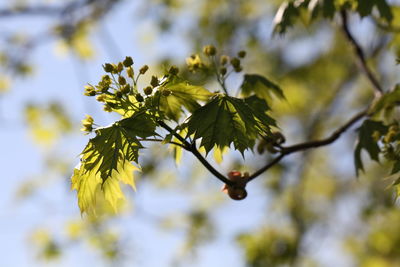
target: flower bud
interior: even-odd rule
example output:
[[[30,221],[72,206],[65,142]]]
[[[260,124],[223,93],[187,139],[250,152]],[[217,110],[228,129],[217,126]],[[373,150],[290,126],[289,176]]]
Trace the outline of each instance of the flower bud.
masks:
[[[106,100],[106,95],[104,94],[100,94],[102,95],[98,95],[96,98],[97,101],[101,102],[105,102]]]
[[[119,76],[118,79],[118,83],[121,85],[125,85],[126,84],[126,80],[123,76]]]
[[[83,88],[85,88],[84,95],[87,96],[95,96],[96,94],[95,88],[91,85],[87,85]]]
[[[237,72],[241,72],[243,70],[242,66],[237,66],[239,67],[234,67],[234,71]]]
[[[125,67],[129,67],[133,65],[133,59],[130,57],[128,56],[124,59],[123,64]]]
[[[171,66],[168,72],[169,72],[169,74],[173,75],[177,75],[179,72],[179,68],[175,66]]]
[[[211,45],[208,45],[203,48],[203,53],[207,56],[214,56],[216,53],[216,49],[215,47]]]
[[[131,85],[127,84],[125,85],[121,88],[121,92],[124,94],[128,94],[130,91],[130,86]]]
[[[126,71],[127,72],[127,76],[132,79],[134,78],[134,71],[132,67],[128,67]]]
[[[152,76],[150,84],[154,87],[153,88],[158,86],[159,84],[158,78],[156,76]]]
[[[227,69],[225,67],[221,67],[223,68],[220,68],[220,73],[223,77],[227,72]]]
[[[166,97],[170,95],[171,93],[171,91],[167,89],[165,89],[161,91],[162,95]]]
[[[235,57],[231,59],[230,62],[233,67],[236,68],[240,67],[240,59],[239,59]]]
[[[111,112],[112,111],[112,107],[108,104],[107,103],[103,106],[103,110],[107,112]]]
[[[246,51],[242,50],[240,51],[239,51],[237,55],[238,55],[239,58],[244,58],[246,55]]]
[[[151,95],[153,90],[151,86],[147,86],[149,87],[144,88],[144,93],[147,95]]]
[[[124,68],[122,63],[120,62],[119,62],[116,69],[118,73],[121,72],[122,72],[123,68]]]
[[[229,59],[230,58],[226,55],[222,55],[220,58],[220,62],[222,65],[226,65],[228,63]]]
[[[115,95],[117,99],[118,97],[118,99],[122,98],[123,94],[121,91],[116,91]]]
[[[139,71],[141,75],[142,74],[145,74],[149,68],[148,65],[145,65],[141,67]]]
[[[105,63],[103,66],[104,71],[109,73],[113,72],[114,68],[114,67],[113,65],[109,63]]]
[[[139,102],[143,102],[144,100],[144,99],[142,95],[138,93],[138,94],[135,95],[135,99]]]

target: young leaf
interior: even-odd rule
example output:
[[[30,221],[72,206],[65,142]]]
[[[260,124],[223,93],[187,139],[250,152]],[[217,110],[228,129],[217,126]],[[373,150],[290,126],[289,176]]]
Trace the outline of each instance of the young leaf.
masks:
[[[179,121],[181,115],[184,107],[190,112],[192,112],[200,107],[199,101],[207,101],[213,94],[206,89],[200,86],[192,85],[179,79],[174,80],[169,82],[162,86],[162,90],[169,90],[171,93],[167,96],[160,95],[160,103],[159,101],[160,110],[164,112],[167,117],[175,121]]]
[[[132,161],[138,163],[138,151],[143,147],[137,138],[138,136],[143,138],[156,135],[155,130],[156,126],[150,115],[142,112],[135,115],[130,118],[124,119],[115,123],[111,126],[96,130],[96,137],[92,138],[82,153],[80,166],[76,168],[71,179],[73,189],[77,190],[78,194],[78,202],[81,212],[89,212],[94,209],[96,201],[95,195],[100,185],[106,201],[116,210],[118,200],[124,198],[118,183],[120,182],[131,185],[134,189],[133,171],[136,167],[129,163]]]
[[[361,153],[362,149],[366,150],[370,156],[371,159],[379,162],[379,154],[381,151],[376,141],[373,137],[373,133],[377,131],[382,135],[387,132],[387,126],[383,125],[383,123],[379,121],[365,120],[361,126],[358,130],[359,133],[354,155],[355,159],[356,175],[358,176],[360,170],[364,171],[364,169],[361,157]]]
[[[241,86],[241,91],[244,96],[248,96],[254,93],[254,94],[260,98],[267,100],[271,99],[271,96],[274,95],[280,99],[285,99],[282,89],[280,87],[263,76],[256,74],[245,74],[243,82]]]
[[[392,108],[400,103],[400,86],[396,85],[395,89],[392,91],[384,95],[371,107],[370,112],[371,114],[378,115],[387,110]]]
[[[207,153],[215,146],[221,149],[228,147],[233,143],[235,148],[243,154],[244,150],[252,148],[258,135],[262,134],[267,136],[271,134],[270,127],[275,125],[275,121],[264,112],[256,111],[244,100],[227,96],[217,96],[208,103],[194,112],[190,118],[188,124],[188,135],[194,134],[194,139],[201,139],[201,145]]]

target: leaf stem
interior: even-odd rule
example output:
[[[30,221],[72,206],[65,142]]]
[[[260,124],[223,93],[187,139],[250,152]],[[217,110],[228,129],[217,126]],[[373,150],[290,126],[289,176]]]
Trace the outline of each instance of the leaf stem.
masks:
[[[189,143],[187,140],[177,133],[163,121],[157,121],[158,124],[169,132],[180,141],[181,141],[183,145],[182,147],[186,150],[190,152],[202,163],[205,168],[209,171],[218,179],[228,185],[233,186],[235,183],[230,180],[222,174],[215,169],[201,154],[197,149],[195,143]]]

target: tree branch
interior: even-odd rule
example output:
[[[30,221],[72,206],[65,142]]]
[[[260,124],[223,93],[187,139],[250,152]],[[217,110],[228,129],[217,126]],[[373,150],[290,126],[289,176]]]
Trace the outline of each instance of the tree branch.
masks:
[[[270,162],[260,169],[248,177],[247,182],[251,181],[270,168],[281,161],[284,157],[295,152],[303,151],[311,148],[315,148],[331,144],[339,138],[343,133],[360,120],[368,114],[368,109],[358,113],[354,116],[346,123],[335,131],[328,137],[324,139],[313,141],[306,142],[286,147],[281,147],[280,155],[275,158]]]
[[[182,142],[183,146],[184,149],[190,152],[202,163],[205,168],[209,171],[218,179],[226,184],[230,186],[234,186],[236,184],[235,183],[227,178],[222,174],[215,169],[201,154],[197,149],[195,143],[189,143],[188,141],[178,134],[170,127],[165,123],[162,121],[157,121],[158,124],[169,132],[180,141]]]
[[[368,66],[366,60],[365,54],[361,47],[355,39],[351,33],[349,29],[348,24],[347,14],[345,10],[342,10],[340,14],[341,14],[342,22],[342,29],[347,39],[353,47],[356,55],[358,59],[358,64],[360,68],[364,73],[370,82],[373,86],[375,91],[375,97],[381,97],[384,92],[384,91],[375,75],[372,72]]]

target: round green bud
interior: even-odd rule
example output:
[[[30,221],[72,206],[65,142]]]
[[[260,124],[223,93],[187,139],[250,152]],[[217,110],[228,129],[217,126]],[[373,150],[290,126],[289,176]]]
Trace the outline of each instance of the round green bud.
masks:
[[[117,72],[122,72],[122,71],[124,67],[122,63],[123,62],[119,62],[117,66]]]
[[[132,79],[134,78],[134,71],[132,67],[128,67],[126,71],[127,72],[127,76]]]
[[[145,74],[149,68],[148,65],[145,65],[141,67],[139,71],[141,75],[142,74]]]
[[[121,91],[116,91],[115,95],[117,99],[118,97],[118,99],[122,98],[123,94]]]
[[[220,73],[223,77],[227,72],[227,69],[225,67],[221,67],[223,68],[220,68]]]
[[[144,99],[142,95],[138,93],[138,94],[135,95],[135,99],[139,102],[143,102],[144,100]]]
[[[113,72],[114,68],[114,67],[113,65],[109,63],[105,63],[103,66],[104,71],[109,73]]]
[[[153,90],[151,86],[147,86],[149,87],[144,88],[144,93],[147,95],[151,95]]]
[[[214,56],[216,53],[216,49],[215,47],[211,45],[208,45],[203,48],[203,53],[207,56]]]
[[[107,112],[111,112],[112,111],[112,107],[110,105],[106,104],[103,106],[103,110]]]
[[[125,85],[121,88],[121,92],[124,94],[128,94],[130,91],[130,86],[131,85],[127,84]]]
[[[165,89],[161,91],[162,95],[166,97],[170,95],[171,93],[171,91],[167,89]]]
[[[226,55],[222,55],[220,58],[220,62],[222,65],[226,65],[228,63],[229,59],[230,58]]]
[[[236,67],[234,69],[235,72],[240,72],[244,69],[240,66]]]
[[[118,79],[118,83],[121,85],[125,85],[126,84],[126,80],[123,76],[119,76]]]
[[[236,68],[240,67],[240,59],[239,59],[235,57],[231,59],[230,62],[233,67]]]
[[[125,67],[129,67],[133,65],[133,59],[130,57],[128,56],[124,59],[123,64]]]
[[[177,75],[179,72],[179,68],[175,66],[171,66],[168,72],[169,72],[169,74],[173,75]]]
[[[246,55],[246,51],[242,50],[238,52],[238,57],[240,58],[244,58]]]
[[[156,76],[152,76],[150,84],[152,85],[150,86],[157,87],[159,84],[159,82],[157,77]]]
[[[98,95],[96,98],[97,101],[101,102],[105,102],[106,100],[106,95],[104,94],[100,94],[102,95]]]

